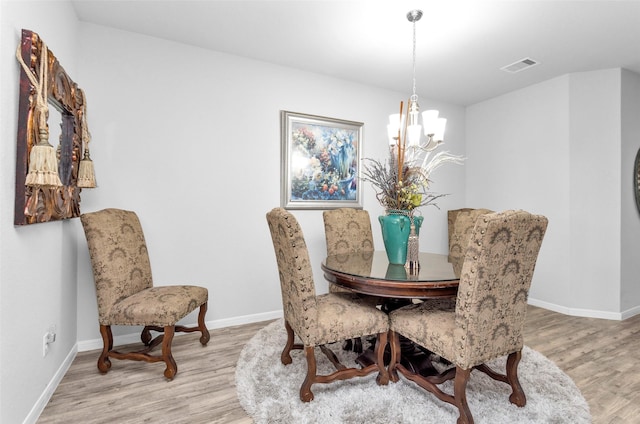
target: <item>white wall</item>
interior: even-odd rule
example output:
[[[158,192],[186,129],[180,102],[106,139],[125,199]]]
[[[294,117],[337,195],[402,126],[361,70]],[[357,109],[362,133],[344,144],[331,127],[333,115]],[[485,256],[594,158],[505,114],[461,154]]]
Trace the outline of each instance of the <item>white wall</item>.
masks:
[[[620,239],[621,235],[620,214],[620,159],[621,139],[620,68],[600,71],[571,74],[569,83],[570,101],[570,141],[571,159],[568,165],[570,169],[570,242],[571,294],[569,306],[586,311],[599,311],[620,312]]]
[[[638,313],[639,290],[637,286],[638,216],[633,210],[629,187],[632,161],[638,146],[638,75],[618,69],[569,74],[468,107],[467,110],[467,142],[466,193],[468,206],[496,209],[521,208],[546,215],[549,219],[549,227],[541,251],[530,295],[530,303],[571,314],[616,319]],[[625,76],[624,91],[621,85],[621,75]]]
[[[621,311],[635,310],[640,304],[640,262],[637,257],[640,250],[640,213],[636,207],[633,189],[633,162],[640,146],[640,75],[623,69],[621,82],[622,100],[622,137],[621,162],[621,232]]]
[[[569,166],[570,158],[568,118],[569,114],[568,77],[559,77],[467,108],[467,135],[466,150],[468,158],[466,169],[466,185],[467,207],[485,207],[493,210],[522,209],[548,216],[549,224],[539,257],[530,294],[530,300],[538,299],[557,305],[570,305],[570,290],[566,282],[570,281],[569,262],[570,189],[569,182]]]
[[[69,359],[77,340],[76,327],[77,244],[75,240],[76,222],[59,222],[21,227],[13,227],[13,215],[15,174],[19,67],[15,54],[23,28],[38,32],[61,62],[72,78],[77,78],[77,22],[70,4],[66,2],[4,1],[0,2],[0,123],[0,225],[1,231],[0,262],[0,384],[2,388],[0,400],[0,423],[20,423],[28,416],[35,418],[38,413],[31,410],[46,392],[50,383],[61,376],[55,375],[63,362]],[[57,338],[46,357],[42,357],[42,338],[51,324],[56,326]]]

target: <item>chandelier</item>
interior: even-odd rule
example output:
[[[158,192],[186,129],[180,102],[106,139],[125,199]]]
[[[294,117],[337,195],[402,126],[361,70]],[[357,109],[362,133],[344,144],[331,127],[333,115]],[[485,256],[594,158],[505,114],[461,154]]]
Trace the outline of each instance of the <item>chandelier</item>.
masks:
[[[419,117],[420,113],[416,88],[416,22],[420,20],[423,14],[422,10],[412,10],[407,13],[407,18],[413,25],[413,64],[412,94],[409,99],[406,111],[403,110],[403,101],[400,105],[400,113],[389,115],[389,123],[387,127],[390,146],[397,146],[402,149],[409,147],[417,148],[420,147],[429,151],[433,150],[443,140],[446,123],[446,119],[438,116],[439,112],[436,110],[428,110],[422,113],[423,126],[419,122]],[[425,143],[421,145],[421,134],[423,130],[424,125],[424,133],[427,138]]]

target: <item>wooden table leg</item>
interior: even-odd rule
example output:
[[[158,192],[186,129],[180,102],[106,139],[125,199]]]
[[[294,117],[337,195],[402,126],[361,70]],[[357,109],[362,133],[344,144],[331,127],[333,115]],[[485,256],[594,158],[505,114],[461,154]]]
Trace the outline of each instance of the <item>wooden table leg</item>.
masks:
[[[430,354],[420,349],[410,340],[400,336],[401,350],[401,363],[406,368],[425,377],[438,374],[430,358]],[[367,366],[375,363],[374,347],[370,346],[360,355],[356,358],[356,362],[363,368]],[[389,345],[386,347],[384,357],[385,365],[389,365],[390,355]]]
[[[401,364],[411,371],[419,374],[425,377],[438,374],[430,358],[431,352],[425,349],[420,348],[412,341],[400,335],[401,353]],[[412,303],[410,299],[405,299],[387,298],[382,306],[382,310],[387,313]],[[361,354],[356,360],[358,364],[364,367],[375,363],[374,346],[372,345]],[[388,365],[390,358],[390,353],[389,346],[386,347],[384,357],[385,365]]]

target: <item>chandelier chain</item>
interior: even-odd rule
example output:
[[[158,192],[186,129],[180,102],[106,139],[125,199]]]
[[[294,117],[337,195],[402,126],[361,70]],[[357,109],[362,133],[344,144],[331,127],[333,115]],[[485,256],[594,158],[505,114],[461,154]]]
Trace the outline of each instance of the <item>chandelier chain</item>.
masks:
[[[416,20],[413,20],[413,74],[413,98],[417,97],[416,92]]]

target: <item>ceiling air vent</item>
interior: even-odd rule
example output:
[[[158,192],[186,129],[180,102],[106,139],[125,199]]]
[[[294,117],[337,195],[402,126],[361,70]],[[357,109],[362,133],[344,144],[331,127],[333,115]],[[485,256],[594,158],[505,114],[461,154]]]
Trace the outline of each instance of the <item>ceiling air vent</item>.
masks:
[[[520,60],[509,65],[505,66],[500,69],[506,72],[512,73],[516,73],[537,65],[539,62],[533,59],[529,58],[525,58]]]

